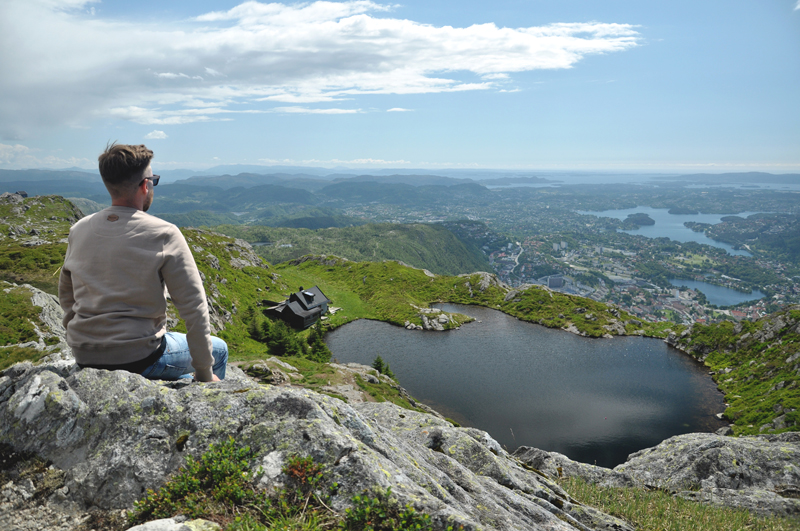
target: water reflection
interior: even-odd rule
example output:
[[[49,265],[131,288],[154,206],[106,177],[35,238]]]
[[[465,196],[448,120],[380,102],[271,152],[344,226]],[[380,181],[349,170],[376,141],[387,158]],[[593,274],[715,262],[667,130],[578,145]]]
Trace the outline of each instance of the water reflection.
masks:
[[[724,424],[713,416],[724,409],[722,397],[703,367],[659,340],[637,337],[593,340],[523,322],[490,309],[447,305],[447,309],[475,316],[479,321],[447,333],[409,331],[380,322],[359,320],[330,333],[325,339],[339,362],[356,362],[369,365],[378,354],[387,361],[403,386],[415,397],[462,424],[486,430],[510,451],[523,444],[563,453],[574,459],[609,467],[623,462],[629,453],[652,446],[673,435],[695,431],[713,431]]]

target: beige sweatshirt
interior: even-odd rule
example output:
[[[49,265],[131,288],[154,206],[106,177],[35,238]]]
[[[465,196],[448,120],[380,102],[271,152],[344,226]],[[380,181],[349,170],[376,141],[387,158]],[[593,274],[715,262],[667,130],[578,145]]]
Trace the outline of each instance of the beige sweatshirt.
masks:
[[[165,285],[187,328],[187,339],[197,380],[210,381],[213,362],[208,311],[205,292],[193,257],[184,237],[176,226],[134,208],[113,206],[79,220],[70,230],[68,246],[59,284],[59,300],[65,312],[63,321],[67,332],[67,340],[78,363],[90,365],[113,365],[130,363],[146,358],[158,348],[166,331],[166,310]]]

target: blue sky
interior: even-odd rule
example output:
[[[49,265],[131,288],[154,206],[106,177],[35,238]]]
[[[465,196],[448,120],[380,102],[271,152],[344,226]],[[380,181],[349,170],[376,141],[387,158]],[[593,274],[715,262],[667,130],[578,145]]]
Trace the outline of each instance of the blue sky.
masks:
[[[719,0],[656,2],[621,0],[414,1],[386,3],[368,1],[285,3],[215,1],[5,0],[0,11],[0,168],[92,168],[106,142],[145,143],[157,153],[153,168],[206,168],[220,164],[269,164],[364,168],[489,168],[647,172],[800,171],[800,0]]]

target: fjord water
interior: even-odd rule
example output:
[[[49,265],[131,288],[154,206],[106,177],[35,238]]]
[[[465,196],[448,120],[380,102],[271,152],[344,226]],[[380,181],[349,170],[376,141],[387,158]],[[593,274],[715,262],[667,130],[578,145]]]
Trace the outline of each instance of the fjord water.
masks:
[[[463,425],[485,430],[510,451],[522,445],[563,453],[574,460],[611,467],[623,462],[630,453],[652,446],[673,435],[697,431],[713,431],[726,424],[713,416],[725,409],[722,397],[703,366],[657,339],[633,337],[590,339],[524,322],[494,310],[474,306],[446,305],[442,308],[476,317],[477,321],[450,332],[411,331],[376,321],[358,320],[327,334],[326,341],[339,363],[355,362],[370,365],[379,354],[412,396]]]
[[[706,282],[678,279],[670,279],[670,282],[673,286],[680,287],[684,286],[702,292],[710,303],[720,307],[731,306],[750,301],[759,300],[765,297],[764,293],[758,290],[753,290],[749,293],[737,291],[729,288],[714,285]]]
[[[702,223],[716,224],[721,222],[721,218],[727,214],[669,214],[668,209],[640,206],[635,208],[629,209],[598,211],[579,211],[580,214],[592,215],[602,217],[609,217],[624,220],[631,214],[638,213],[646,213],[656,224],[643,226],[635,230],[619,230],[629,234],[645,236],[651,238],[666,237],[672,240],[683,242],[692,241],[724,249],[731,255],[751,256],[746,250],[736,250],[731,245],[711,239],[701,232],[694,232],[683,224],[690,221]],[[745,218],[756,212],[744,212],[733,215]]]

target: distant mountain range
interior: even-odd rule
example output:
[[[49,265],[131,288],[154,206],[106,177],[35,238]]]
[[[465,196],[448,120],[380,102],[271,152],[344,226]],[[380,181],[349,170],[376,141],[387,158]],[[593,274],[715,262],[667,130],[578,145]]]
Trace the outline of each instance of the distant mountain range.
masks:
[[[748,172],[744,173],[702,174],[683,175],[676,177],[655,177],[660,180],[681,181],[689,182],[693,184],[714,184],[718,185],[727,184],[800,184],[800,174],[773,174],[761,172]]]

